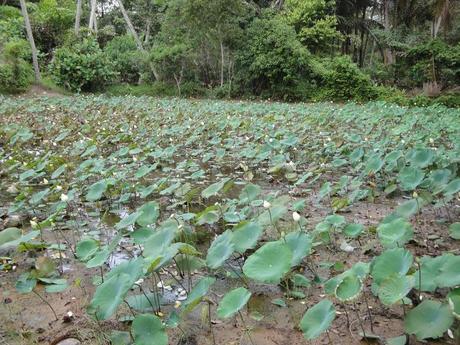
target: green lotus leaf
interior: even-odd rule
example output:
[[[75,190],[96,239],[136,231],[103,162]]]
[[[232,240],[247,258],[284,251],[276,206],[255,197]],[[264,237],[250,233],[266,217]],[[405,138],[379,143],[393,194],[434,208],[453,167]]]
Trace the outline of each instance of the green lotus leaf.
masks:
[[[386,339],[386,345],[406,345],[407,341],[407,337],[406,335],[402,335],[402,336],[395,337]]]
[[[442,263],[435,279],[438,285],[438,287],[443,288],[454,287],[460,285],[460,256],[456,256],[452,254],[443,254],[446,258]]]
[[[443,191],[444,194],[447,195],[452,195],[460,191],[460,178],[456,178],[446,185]]]
[[[379,155],[373,155],[367,160],[366,165],[364,169],[364,174],[368,175],[371,174],[376,174],[383,166],[384,162]]]
[[[281,278],[290,270],[292,259],[292,253],[289,246],[280,241],[270,242],[265,244],[250,256],[246,260],[243,267],[243,271],[246,276],[257,281],[276,284],[280,282]]]
[[[217,237],[215,239],[212,243],[208,250],[206,261],[207,266],[211,268],[211,269],[215,269],[223,265],[223,264],[232,254],[234,250],[234,246],[232,242],[232,237],[233,233],[228,230],[223,233]]]
[[[200,303],[202,298],[207,294],[209,289],[215,282],[217,278],[211,277],[203,277],[198,281],[190,292],[187,297],[183,304],[183,313],[187,313],[193,309],[196,305]]]
[[[433,162],[434,156],[434,151],[431,149],[424,148],[422,149],[415,149],[409,152],[407,159],[410,161],[411,165],[412,165],[419,168],[424,168],[428,166]]]
[[[98,286],[91,302],[87,309],[88,314],[93,315],[96,320],[105,320],[111,317],[116,311],[118,307],[123,301],[126,295],[133,283],[129,274],[121,273],[113,276],[105,280],[102,284]]]
[[[230,178],[223,178],[222,180],[210,185],[200,193],[203,198],[209,198],[218,194],[220,190],[224,187],[226,183],[230,181]]]
[[[332,225],[333,226],[338,227],[346,223],[345,217],[344,217],[340,215],[334,214],[326,217],[324,221]]]
[[[286,243],[289,247],[292,253],[292,257],[291,266],[296,266],[301,263],[303,258],[310,254],[312,247],[313,240],[311,236],[304,232],[297,231],[289,233],[285,236]]]
[[[400,247],[412,239],[413,235],[413,230],[411,224],[402,218],[398,218],[388,223],[384,223],[378,226],[377,230],[380,241],[384,247],[389,248]]]
[[[447,304],[441,304],[440,302],[431,300],[424,300],[422,303],[407,313],[404,323],[406,333],[415,335],[419,341],[429,338],[438,338],[443,336],[444,332],[446,332],[452,324],[454,320],[451,312]]]
[[[168,345],[168,337],[166,332],[165,327],[160,319],[156,316],[152,314],[142,314],[136,316],[133,321],[131,329],[134,339],[134,344],[137,345]]]
[[[170,245],[174,239],[176,235],[176,229],[167,227],[158,230],[149,237],[147,239],[144,244],[144,248],[143,255],[145,257],[156,257],[160,255]]]
[[[95,183],[90,186],[86,195],[86,200],[89,201],[96,201],[100,199],[105,191],[107,190],[108,186],[108,184],[106,180],[102,180]]]
[[[357,298],[361,292],[363,288],[363,284],[360,278],[354,273],[351,273],[344,276],[338,283],[335,289],[335,294],[336,298],[343,302],[351,301]]]
[[[137,218],[135,222],[141,226],[145,226],[153,224],[156,222],[159,216],[159,205],[158,203],[154,201],[149,201],[151,202],[148,202],[138,209],[138,211],[140,214]]]
[[[309,340],[316,338],[329,328],[335,318],[336,312],[332,302],[326,299],[324,299],[312,307],[307,310],[300,322],[300,327],[303,332],[305,338]]]
[[[247,250],[255,247],[259,238],[262,235],[263,229],[258,223],[254,222],[242,222],[235,227],[233,231],[232,242],[236,251],[242,254]]]
[[[351,223],[353,224],[349,224],[343,229],[343,233],[347,236],[353,238],[359,237],[359,235],[363,232],[364,228],[365,227],[361,224],[355,224]]]
[[[460,240],[460,222],[454,222],[456,223],[452,223],[449,227],[449,234],[451,238],[458,240]]]
[[[8,243],[18,239],[21,237],[21,233],[20,229],[14,227],[10,227],[0,231],[0,247]]]
[[[76,248],[76,255],[79,259],[83,261],[87,261],[98,251],[99,247],[99,242],[93,239],[89,238],[81,240],[77,243]]]
[[[217,310],[217,314],[219,318],[223,319],[230,318],[243,308],[249,300],[252,294],[246,289],[241,287],[233,290],[227,293],[223,298],[219,304]]]
[[[449,303],[450,308],[453,314],[456,319],[460,320],[460,288],[457,288],[451,291],[450,291],[448,295],[447,294],[447,299]]]
[[[216,223],[220,218],[221,214],[217,206],[210,206],[201,212],[196,216],[198,225],[211,224],[209,225]]]
[[[398,177],[401,187],[404,191],[409,191],[413,190],[422,182],[425,175],[423,171],[417,168],[411,167],[405,167],[399,172]]]
[[[159,308],[158,301],[161,304],[166,304],[161,295],[149,292],[140,294],[131,295],[126,298],[126,300],[130,307],[135,310],[142,313],[147,312],[153,312]]]
[[[420,207],[420,202],[416,199],[411,199],[403,203],[396,208],[395,213],[400,217],[404,218],[408,218],[415,214],[419,211]]]
[[[130,214],[122,219],[116,224],[115,223],[115,228],[118,230],[129,227],[130,226],[134,224],[142,213],[141,211],[137,211]]]
[[[379,285],[393,274],[398,274],[396,275],[402,276],[406,275],[413,263],[413,258],[412,254],[408,251],[402,248],[396,248],[387,250],[380,255],[374,259],[371,265],[371,275],[373,279],[373,283]]]
[[[402,300],[410,291],[414,286],[415,280],[413,276],[406,276],[408,275],[401,276],[397,274],[393,274],[387,278],[388,279],[383,280],[379,286],[378,292],[378,296],[381,302],[385,305],[391,305]]]
[[[261,188],[257,185],[250,183],[248,183],[242,190],[239,196],[241,203],[248,203],[254,200],[258,197],[261,192]]]

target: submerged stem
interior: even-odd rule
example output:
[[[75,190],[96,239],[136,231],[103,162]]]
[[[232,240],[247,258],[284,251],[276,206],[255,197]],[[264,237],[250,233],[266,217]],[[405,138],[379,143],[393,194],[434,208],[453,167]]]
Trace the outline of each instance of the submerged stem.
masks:
[[[48,301],[36,291],[34,290],[32,290],[42,301],[48,305],[48,306],[52,311],[55,317],[56,321],[58,320],[57,314],[56,313],[54,309]]]

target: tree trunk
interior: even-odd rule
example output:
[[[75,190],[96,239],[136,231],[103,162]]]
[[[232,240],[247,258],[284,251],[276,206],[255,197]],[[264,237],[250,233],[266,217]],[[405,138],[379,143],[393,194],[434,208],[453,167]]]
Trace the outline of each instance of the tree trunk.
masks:
[[[443,20],[448,14],[450,2],[449,0],[444,0],[444,2],[440,11],[435,16],[434,20],[432,24],[432,38],[436,38],[440,29]]]
[[[89,30],[94,30],[96,33],[97,31],[97,22],[96,14],[97,0],[90,0],[91,7],[89,23],[88,28],[89,26]]]
[[[129,31],[133,37],[139,49],[142,51],[144,50],[142,43],[138,36],[136,31],[127,13],[121,0],[118,0],[118,3],[123,16],[126,23]]]
[[[35,44],[32,31],[28,14],[26,5],[25,0],[20,0],[20,4],[22,13],[24,19],[26,30],[28,40],[31,47],[32,55],[33,66],[35,75],[35,79],[38,84],[41,80],[41,76],[38,61],[38,53]]]
[[[150,37],[150,31],[151,23],[149,19],[147,22],[147,23],[145,35],[144,40],[144,45],[148,45]]]
[[[390,1],[392,0],[384,0],[383,8],[384,12],[384,28],[387,32],[391,31],[390,16]],[[394,57],[391,48],[385,48],[384,51],[384,61],[385,65],[389,65],[394,63]]]
[[[77,0],[76,7],[75,25],[75,34],[78,35],[79,35],[80,26],[82,7],[82,0]]]
[[[224,83],[224,48],[223,43],[224,42],[220,41],[221,59],[221,63],[220,80],[220,86],[223,87]]]
[[[145,50],[139,37],[134,27],[122,2],[122,0],[118,0],[119,7],[128,28],[129,33],[130,32],[134,39],[138,48],[141,52],[145,52]],[[150,63],[150,67],[154,76],[157,81],[161,79],[155,67],[152,63]]]

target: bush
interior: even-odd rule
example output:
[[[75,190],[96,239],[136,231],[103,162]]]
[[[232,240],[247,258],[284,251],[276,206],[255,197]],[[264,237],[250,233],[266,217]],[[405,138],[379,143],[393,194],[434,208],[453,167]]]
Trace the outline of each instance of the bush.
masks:
[[[104,52],[100,48],[97,42],[92,38],[85,38],[82,42],[69,47],[63,47],[56,50],[55,54],[50,66],[51,73],[57,84],[75,92],[86,91],[94,91],[99,90],[112,81],[116,76],[113,64]]]
[[[178,92],[177,88],[174,84],[167,82],[155,82],[151,84],[141,84],[137,85],[121,84],[112,85],[107,88],[106,94],[114,96],[132,95],[133,96],[145,96],[168,97],[178,97]],[[207,90],[202,86],[196,83],[190,82],[184,82],[181,87],[181,95],[185,97],[200,97],[205,95]]]
[[[416,46],[408,51],[407,56],[406,63],[400,67],[406,71],[408,77],[412,82],[409,86],[415,87],[420,86],[425,82],[436,80],[444,87],[458,85],[460,82],[460,43],[455,46],[450,46],[446,43],[438,39]],[[434,71],[433,68],[433,61],[434,63]],[[433,70],[435,74],[433,76]]]
[[[26,61],[30,56],[30,47],[27,41],[21,39],[18,39],[7,42],[3,47],[2,53],[0,57],[0,91],[7,93],[16,93],[26,91],[33,82],[33,71],[31,65]]]
[[[20,10],[12,6],[2,5],[0,8],[0,47],[3,43],[22,37],[23,33],[23,19]]]
[[[141,70],[144,63],[142,57],[142,55],[138,49],[134,40],[131,36],[127,35],[116,37],[110,41],[108,43],[104,49],[104,51],[112,62],[113,62],[115,71],[117,72],[119,81],[129,83],[137,83],[139,79]]]
[[[21,59],[19,59],[13,63],[13,62],[0,63],[0,91],[7,93],[17,93],[25,91],[29,88],[33,81],[33,72],[32,67],[28,63]]]
[[[73,30],[75,14],[75,5],[73,0],[40,0],[37,4],[29,3],[30,7],[32,7],[30,11],[31,23],[35,41],[38,49],[46,54],[50,53],[54,48],[63,44],[67,31]]]
[[[378,93],[369,76],[360,70],[357,65],[352,62],[348,56],[341,56],[331,59],[329,62],[325,63],[324,70],[321,77],[322,79],[322,89],[319,97],[325,100],[330,100],[343,101],[350,100],[365,101],[377,98]]]
[[[399,105],[405,106],[409,104],[409,100],[407,96],[403,91],[398,89],[394,87],[378,86],[376,86],[376,91],[378,95],[376,100],[383,101],[393,103],[395,103]]]
[[[236,81],[243,93],[251,93],[258,96],[278,98],[288,100],[302,99],[302,93],[298,91],[299,84],[304,88],[308,84],[307,90],[314,86],[315,75],[311,66],[313,58],[309,52],[298,39],[293,27],[289,26],[282,17],[267,13],[261,18],[254,20],[246,31],[247,35],[244,46],[238,51],[236,59],[236,68],[237,72]]]
[[[436,104],[440,104],[453,108],[460,108],[460,93],[447,93],[436,98],[436,99],[432,102]]]

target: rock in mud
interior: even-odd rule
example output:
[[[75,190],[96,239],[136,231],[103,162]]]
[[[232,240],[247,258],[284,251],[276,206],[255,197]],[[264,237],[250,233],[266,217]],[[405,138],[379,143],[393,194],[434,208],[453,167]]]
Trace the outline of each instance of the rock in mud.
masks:
[[[56,345],[81,345],[81,343],[78,339],[74,338],[67,338],[57,343]]]
[[[12,227],[16,227],[20,225],[24,221],[25,217],[18,215],[11,215],[11,216],[6,218],[3,222],[3,224],[5,228]]]

